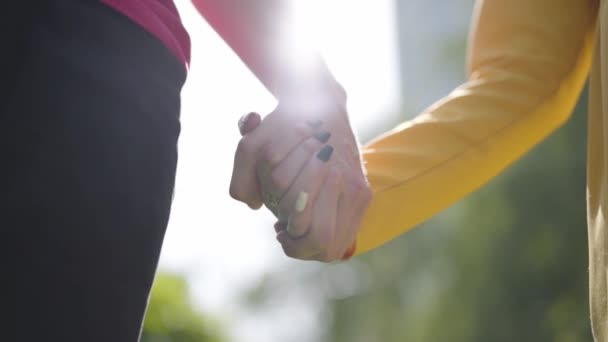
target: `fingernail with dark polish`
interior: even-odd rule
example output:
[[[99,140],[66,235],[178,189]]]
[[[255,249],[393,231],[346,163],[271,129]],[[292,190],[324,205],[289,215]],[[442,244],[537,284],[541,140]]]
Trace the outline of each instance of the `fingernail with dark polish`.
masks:
[[[316,129],[322,126],[323,125],[323,121],[319,120],[307,120],[306,123],[312,128]]]
[[[321,131],[323,132],[319,132],[314,135],[315,138],[322,143],[325,143],[330,139],[331,135],[332,134],[326,131]]]
[[[326,145],[320,150],[316,156],[317,156],[318,159],[324,162],[327,162],[330,158],[333,152],[334,148],[330,145]]]

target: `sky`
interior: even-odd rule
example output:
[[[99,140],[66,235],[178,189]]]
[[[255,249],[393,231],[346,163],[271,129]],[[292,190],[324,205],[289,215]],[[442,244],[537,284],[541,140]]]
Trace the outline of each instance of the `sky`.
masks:
[[[285,257],[275,238],[272,215],[264,209],[255,211],[229,197],[228,190],[232,170],[233,154],[239,139],[237,120],[248,111],[257,111],[263,115],[271,111],[276,104],[275,100],[230,49],[197,13],[188,0],[176,0],[177,5],[192,42],[192,62],[188,80],[182,92],[182,129],[179,146],[179,158],[174,201],[168,229],[160,261],[160,269],[184,274],[189,279],[196,306],[201,310],[225,319],[231,323],[232,341],[299,341],[298,336],[303,342],[306,331],[287,331],[265,320],[270,318],[251,317],[240,308],[237,300],[238,294],[260,279],[266,273],[288,265],[299,268],[302,263]],[[318,42],[333,73],[349,93],[348,109],[355,130],[362,130],[383,116],[396,111],[400,105],[398,54],[393,4],[392,0],[327,0],[323,1],[307,0],[302,2],[301,31],[305,38]]]

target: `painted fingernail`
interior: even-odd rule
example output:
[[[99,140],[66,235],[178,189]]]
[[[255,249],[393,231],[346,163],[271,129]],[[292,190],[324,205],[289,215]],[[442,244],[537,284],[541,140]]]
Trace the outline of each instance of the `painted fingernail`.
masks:
[[[345,253],[342,257],[341,260],[347,260],[351,258],[355,253],[356,249],[356,239],[351,246]]]
[[[315,138],[322,143],[325,143],[330,139],[331,135],[332,134],[326,131],[321,131],[323,132],[319,132],[314,135]]]
[[[308,193],[306,192],[300,192],[298,195],[298,196],[295,203],[295,211],[299,213],[300,212],[304,211],[304,210],[306,207],[308,200]]]
[[[318,159],[324,162],[327,162],[330,158],[333,152],[334,148],[330,145],[325,145],[322,150],[318,152],[316,156]]]
[[[321,120],[306,120],[306,123],[312,128],[316,129],[322,126],[323,125],[323,121]]]

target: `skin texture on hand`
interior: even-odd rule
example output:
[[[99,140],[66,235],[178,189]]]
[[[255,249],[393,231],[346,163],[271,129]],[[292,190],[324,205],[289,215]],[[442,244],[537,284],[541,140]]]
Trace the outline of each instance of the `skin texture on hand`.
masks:
[[[290,151],[295,146],[315,134],[315,128],[302,124],[293,128],[288,137],[285,131],[276,130],[277,127],[283,127],[289,124],[285,122],[280,122],[282,118],[270,114],[264,119],[268,124],[242,137],[237,147],[235,154],[233,173],[230,186],[230,195],[235,199],[245,203],[254,209],[258,209],[264,203],[260,193],[257,177],[258,173],[265,173],[276,166]],[[279,145],[277,141],[285,142]],[[265,174],[265,179],[269,176]]]
[[[350,257],[354,252],[355,237],[363,215],[371,199],[371,192],[364,176],[355,139],[345,113],[325,117],[321,124],[309,125],[308,137],[292,128],[298,126],[291,120],[281,120],[270,116],[288,116],[279,109],[262,120],[256,113],[247,114],[239,122],[239,130],[243,136],[236,153],[231,193],[235,199],[248,203],[250,207],[257,207],[251,204],[265,203],[265,193],[273,192],[281,198],[277,206],[266,204],[279,220],[275,226],[277,238],[287,256],[307,260],[333,261]],[[269,151],[281,150],[272,156],[280,155],[275,159],[269,158]],[[257,176],[257,184],[251,185],[246,182]],[[269,148],[273,142],[282,147]],[[279,135],[272,135],[271,132],[283,132]],[[254,175],[244,175],[245,170]],[[306,200],[303,204],[303,193]]]

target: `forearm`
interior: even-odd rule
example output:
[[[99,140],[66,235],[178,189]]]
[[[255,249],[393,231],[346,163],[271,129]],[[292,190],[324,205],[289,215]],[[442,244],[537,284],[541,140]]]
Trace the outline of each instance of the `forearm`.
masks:
[[[301,51],[300,56],[306,56],[307,60],[296,63],[293,55],[294,47],[314,49],[314,47],[301,46],[288,26],[293,20],[292,0],[192,0],[194,5],[208,22],[241,59],[261,82],[276,98],[280,99],[290,96],[296,92],[300,94],[307,92],[320,92],[325,87],[343,96],[343,91],[335,81],[322,59],[319,51]]]
[[[535,106],[531,106],[522,111],[508,113],[504,118],[492,117],[493,108],[481,105],[477,102],[511,100],[507,98],[487,96],[497,90],[495,86],[480,87],[479,91],[461,96],[451,96],[438,106],[426,113],[406,127],[385,136],[366,146],[363,156],[374,195],[364,219],[358,237],[358,254],[377,247],[418,225],[485,184],[528,151],[563,123],[574,106],[583,84],[584,77],[579,73],[572,76],[572,85],[566,90]],[[460,89],[465,90],[470,87],[466,85]]]
[[[438,102],[413,121],[406,123],[371,142],[363,153],[374,195],[357,238],[357,254],[374,248],[412,228],[477,189],[499,173],[566,121],[574,107],[586,80],[591,58],[595,16],[594,7],[574,0],[560,0],[558,5],[551,1],[531,2],[524,0],[487,0],[481,8],[478,26],[474,32],[471,52],[469,81],[445,98]]]

